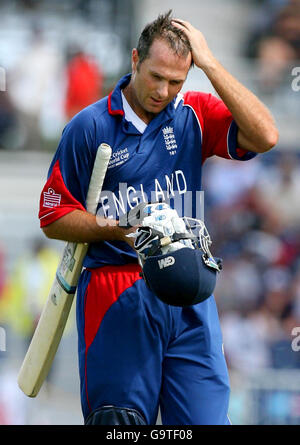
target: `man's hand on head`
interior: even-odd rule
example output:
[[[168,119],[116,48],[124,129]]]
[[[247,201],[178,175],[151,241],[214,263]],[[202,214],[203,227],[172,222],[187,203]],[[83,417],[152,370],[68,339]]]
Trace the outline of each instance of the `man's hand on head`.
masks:
[[[188,22],[180,19],[173,19],[172,24],[184,32],[188,39],[192,48],[192,56],[194,64],[201,69],[205,70],[205,68],[211,66],[215,59],[202,33]]]

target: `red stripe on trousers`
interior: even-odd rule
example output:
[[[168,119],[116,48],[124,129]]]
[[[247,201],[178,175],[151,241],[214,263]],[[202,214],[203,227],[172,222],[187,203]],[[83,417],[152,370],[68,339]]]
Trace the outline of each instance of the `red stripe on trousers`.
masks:
[[[137,264],[128,264],[123,266],[107,266],[95,269],[88,269],[91,273],[91,277],[85,294],[84,311],[85,324],[84,329],[84,335],[86,348],[85,351],[85,381],[87,402],[91,410],[88,396],[87,383],[87,356],[88,350],[94,339],[98,331],[104,316],[113,303],[115,303],[123,292],[130,287],[140,278],[141,267]]]

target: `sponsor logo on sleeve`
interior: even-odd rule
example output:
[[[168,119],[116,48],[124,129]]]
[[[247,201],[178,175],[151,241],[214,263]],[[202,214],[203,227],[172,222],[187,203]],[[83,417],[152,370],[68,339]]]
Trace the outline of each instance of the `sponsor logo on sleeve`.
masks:
[[[57,194],[52,188],[48,188],[48,191],[43,193],[44,197],[44,199],[43,206],[47,208],[53,208],[59,206],[61,202],[61,194]]]

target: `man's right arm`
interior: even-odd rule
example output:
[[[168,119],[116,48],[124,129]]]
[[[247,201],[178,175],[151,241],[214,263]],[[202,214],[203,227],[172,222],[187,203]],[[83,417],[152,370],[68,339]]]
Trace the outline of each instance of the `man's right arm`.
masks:
[[[134,239],[126,237],[126,235],[136,230],[136,228],[125,229],[119,226],[116,220],[97,217],[85,211],[79,210],[76,209],[44,227],[42,229],[44,233],[48,238],[80,243],[87,243],[105,241],[126,241],[132,248],[133,246]]]
[[[47,238],[79,243],[91,243],[105,241],[124,241],[133,247],[134,238],[129,238],[125,235],[136,230],[134,227],[127,230],[119,226],[118,221],[107,218],[96,216],[86,211],[86,201],[92,169],[94,164],[98,143],[94,129],[96,116],[94,110],[88,107],[72,119],[66,126],[64,130],[56,152],[49,169],[46,182],[40,196],[40,206],[39,213],[40,225]],[[104,122],[97,122],[97,131],[103,135],[103,142],[105,139]]]

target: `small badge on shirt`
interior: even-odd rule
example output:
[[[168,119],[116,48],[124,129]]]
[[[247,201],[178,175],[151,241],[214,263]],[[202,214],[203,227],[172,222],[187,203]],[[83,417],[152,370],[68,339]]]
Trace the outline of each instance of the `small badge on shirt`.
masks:
[[[164,140],[166,148],[171,156],[175,155],[176,153],[177,147],[177,143],[175,138],[174,131],[173,127],[167,126],[166,127],[162,129]]]
[[[117,151],[113,152],[108,165],[108,169],[112,168],[113,167],[117,167],[121,165],[126,162],[129,158],[130,155],[128,151],[128,150],[127,146],[126,148],[115,150]]]
[[[59,206],[61,201],[61,194],[59,194],[55,193],[54,189],[50,188],[48,188],[48,191],[43,193],[44,197],[44,199],[43,206],[47,208],[53,208]]]

